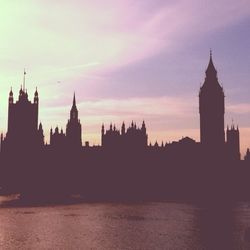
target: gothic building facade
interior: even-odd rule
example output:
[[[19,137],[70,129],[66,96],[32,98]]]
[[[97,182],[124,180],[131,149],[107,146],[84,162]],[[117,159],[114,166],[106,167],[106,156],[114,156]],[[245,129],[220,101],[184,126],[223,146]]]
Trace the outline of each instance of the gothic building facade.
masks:
[[[227,138],[227,153],[229,157],[233,160],[240,160],[240,135],[238,126],[236,127],[232,124],[233,125],[229,128],[227,125],[227,132],[226,130]]]
[[[5,137],[1,136],[1,151],[17,151],[41,149],[44,145],[44,136],[41,122],[38,127],[38,123],[39,99],[37,88],[34,94],[34,99],[33,103],[28,99],[28,95],[27,90],[24,88],[25,84],[20,88],[18,101],[14,102],[14,96],[11,88],[9,93],[8,108],[8,130]]]
[[[111,124],[110,123],[110,128],[105,131],[104,125],[102,125],[101,134],[101,142],[103,147],[105,148],[120,149],[118,148],[136,149],[140,148],[143,149],[147,147],[148,142],[148,136],[147,134],[145,122],[143,121],[141,128],[139,127],[132,121],[131,126],[126,129],[125,127],[125,123],[123,122],[121,129],[122,130],[117,130],[116,126]]]
[[[82,130],[80,120],[78,117],[78,112],[76,104],[75,94],[74,93],[72,108],[71,106],[70,114],[70,118],[68,121],[66,128],[66,136],[68,145],[73,148],[80,148],[82,145],[82,137],[81,139]]]
[[[52,148],[59,149],[70,148],[72,151],[77,149],[81,149],[82,145],[82,138],[81,136],[82,132],[80,120],[78,117],[78,110],[77,110],[75,94],[74,93],[73,99],[73,103],[70,112],[70,118],[67,123],[66,129],[66,133],[63,132],[63,128],[59,131],[58,125],[53,132],[52,128],[51,127],[50,134],[50,144]]]
[[[50,144],[51,148],[58,149],[65,149],[67,145],[66,142],[66,137],[65,132],[64,134],[62,127],[60,131],[59,130],[58,125],[53,132],[53,130],[51,127],[50,132]]]

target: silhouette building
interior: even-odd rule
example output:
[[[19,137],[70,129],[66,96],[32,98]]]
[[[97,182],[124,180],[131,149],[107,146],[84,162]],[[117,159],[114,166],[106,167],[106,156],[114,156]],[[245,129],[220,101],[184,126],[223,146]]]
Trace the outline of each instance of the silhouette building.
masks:
[[[77,148],[81,148],[82,144],[81,134],[82,134],[81,124],[79,119],[78,118],[78,112],[76,104],[75,94],[74,94],[72,107],[70,113],[70,118],[68,121],[66,128],[66,134],[67,142],[70,147]]]
[[[102,146],[105,148],[128,148],[138,149],[139,148],[146,148],[147,146],[148,135],[147,135],[145,122],[143,121],[141,128],[137,127],[136,122],[135,124],[132,120],[131,126],[126,130],[124,121],[121,128],[121,131],[117,129],[115,125],[110,124],[110,127],[106,132],[103,124],[102,127],[101,134],[102,132],[101,138]]]
[[[15,104],[12,88],[9,93],[8,108],[8,130],[6,134],[5,138],[1,137],[1,151],[7,150],[8,152],[15,151],[31,150],[40,149],[44,146],[44,137],[43,130],[41,122],[38,128],[38,120],[39,100],[37,88],[34,94],[34,99],[33,104],[28,98],[28,94],[25,88],[25,71],[24,73],[24,79],[23,86],[21,86],[19,93],[19,97]]]
[[[57,126],[54,131],[54,133],[52,127],[50,130],[50,146],[54,149],[65,149],[66,145],[67,145],[66,142],[66,136],[62,128],[59,132],[59,130],[58,126]]]
[[[5,137],[1,134],[0,173],[0,187],[4,187],[9,193],[13,192],[29,195],[41,194],[41,196],[79,194],[91,199],[96,197],[114,199],[122,197],[127,198],[155,198],[186,199],[207,197],[221,191],[222,196],[232,194],[231,189],[236,188],[241,197],[247,197],[250,185],[248,179],[249,173],[250,152],[248,148],[244,161],[240,161],[240,135],[239,128],[234,126],[227,127],[225,141],[224,116],[225,111],[224,92],[217,78],[217,72],[214,66],[211,52],[204,83],[200,88],[199,97],[200,129],[200,143],[186,136],[179,140],[167,143],[148,145],[148,136],[145,121],[138,127],[134,121],[126,128],[124,121],[120,129],[111,124],[106,130],[103,123],[101,130],[101,147],[90,147],[87,141],[84,151],[82,145],[82,130],[77,108],[75,94],[65,130],[57,128],[50,130],[50,145],[44,145],[44,136],[42,124],[38,124],[39,98],[37,88],[34,94],[33,103],[28,98],[28,94],[25,88],[25,78],[20,90],[18,99],[15,103],[12,88],[9,93],[8,122],[8,129]],[[234,185],[236,176],[239,185]],[[221,169],[217,166],[227,167]]]
[[[50,144],[52,148],[57,149],[65,149],[66,147],[72,149],[70,150],[78,149],[76,148],[81,149],[82,145],[81,132],[82,134],[80,121],[78,118],[78,112],[76,104],[75,94],[74,93],[73,99],[73,103],[70,112],[70,118],[68,121],[66,128],[66,133],[63,132],[63,128],[59,131],[58,125],[53,132],[52,128],[51,127],[50,134]]]
[[[227,133],[226,131],[227,137],[227,148],[228,152],[227,152],[229,157],[233,160],[240,160],[240,145],[239,130],[237,125],[237,128],[232,124],[231,128],[227,127]]]
[[[250,151],[248,147],[247,150],[245,157],[244,155],[244,160],[249,163],[250,163]]]
[[[212,58],[212,54],[210,51],[210,58],[208,66],[206,70],[206,74],[204,84],[201,86],[199,94],[199,102],[200,124],[200,139],[202,147],[206,148],[213,151],[221,152],[224,148],[225,142],[224,119],[225,108],[224,99],[225,98],[223,89],[221,85],[219,84],[217,76],[217,72],[214,66]]]

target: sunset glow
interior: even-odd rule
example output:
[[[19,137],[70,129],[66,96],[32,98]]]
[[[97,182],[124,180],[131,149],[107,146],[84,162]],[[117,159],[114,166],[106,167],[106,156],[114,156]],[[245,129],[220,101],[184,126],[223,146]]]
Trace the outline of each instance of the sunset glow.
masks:
[[[16,101],[23,77],[23,68],[27,70],[26,81],[29,97],[33,99],[35,88],[38,87],[40,101],[39,114],[48,141],[49,129],[58,125],[64,129],[68,118],[74,91],[76,92],[77,105],[83,129],[83,141],[90,141],[91,145],[100,143],[100,131],[102,122],[107,126],[112,122],[119,128],[124,120],[127,126],[134,120],[139,126],[145,120],[149,135],[149,141],[161,143],[179,139],[183,136],[190,136],[199,142],[199,128],[198,95],[200,85],[203,81],[209,57],[209,48],[213,49],[214,64],[217,68],[219,81],[224,86],[226,97],[226,125],[232,122],[239,125],[241,138],[241,151],[243,156],[250,145],[250,42],[249,29],[250,15],[249,0],[231,1],[221,0],[215,1],[181,0],[177,1],[149,0],[135,1],[129,0],[85,1],[75,0],[69,1],[15,0],[11,1],[3,0],[0,4],[0,36],[1,40],[0,45],[0,131],[6,132],[8,95],[11,85]]]

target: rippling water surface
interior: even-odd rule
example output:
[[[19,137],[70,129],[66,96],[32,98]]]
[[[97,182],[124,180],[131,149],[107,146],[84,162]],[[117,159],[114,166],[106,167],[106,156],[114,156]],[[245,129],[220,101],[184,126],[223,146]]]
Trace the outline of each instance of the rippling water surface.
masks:
[[[238,205],[232,209],[226,210],[207,209],[188,204],[163,202],[163,203],[122,204],[108,203],[84,203],[80,204],[34,207],[30,206],[24,207],[4,206],[0,207],[0,249],[116,249],[211,249],[217,245],[219,250],[223,247],[235,249],[250,249],[250,234],[248,240],[247,231],[250,226],[250,204],[244,203]],[[0,206],[6,198],[0,197]]]

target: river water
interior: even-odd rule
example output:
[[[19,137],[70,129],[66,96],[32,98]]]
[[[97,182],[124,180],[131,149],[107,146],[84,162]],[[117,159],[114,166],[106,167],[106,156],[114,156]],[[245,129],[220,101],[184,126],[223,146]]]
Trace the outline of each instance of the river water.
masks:
[[[217,209],[214,207],[210,209],[189,204],[169,202],[123,204],[115,203],[86,203],[66,205],[46,206],[23,206],[3,205],[5,198],[0,196],[0,249],[99,249],[103,250],[108,249],[144,249],[142,250],[164,249],[250,249],[250,234],[248,239],[247,231],[250,226],[250,203],[242,203],[230,209]]]

